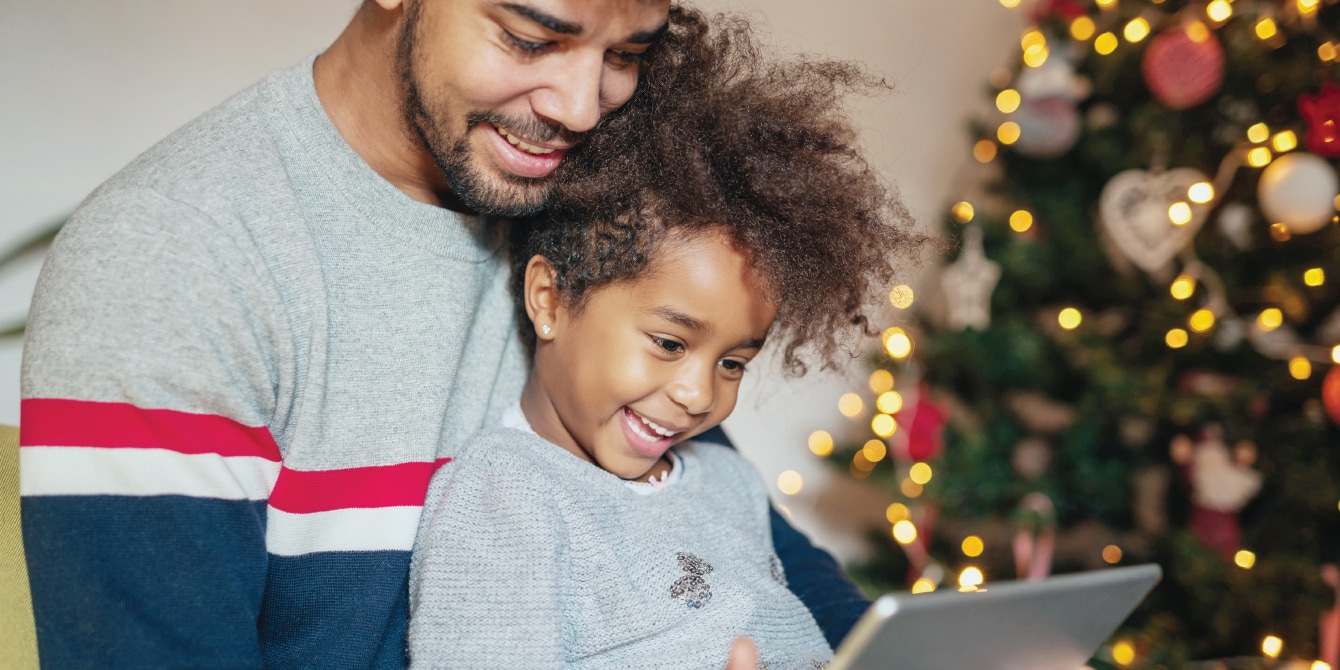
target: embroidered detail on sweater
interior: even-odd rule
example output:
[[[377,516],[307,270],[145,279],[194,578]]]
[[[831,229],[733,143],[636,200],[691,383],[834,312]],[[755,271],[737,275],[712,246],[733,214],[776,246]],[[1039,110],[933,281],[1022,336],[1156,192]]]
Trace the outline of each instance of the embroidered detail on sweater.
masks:
[[[691,554],[681,552],[676,555],[681,569],[687,574],[677,579],[672,585],[670,591],[671,598],[686,605],[689,609],[699,609],[706,605],[712,598],[711,586],[702,578],[713,571],[712,566],[702,559]]]
[[[776,582],[784,587],[788,586],[788,584],[782,564],[779,558],[774,554],[770,554],[768,558],[770,576]]]

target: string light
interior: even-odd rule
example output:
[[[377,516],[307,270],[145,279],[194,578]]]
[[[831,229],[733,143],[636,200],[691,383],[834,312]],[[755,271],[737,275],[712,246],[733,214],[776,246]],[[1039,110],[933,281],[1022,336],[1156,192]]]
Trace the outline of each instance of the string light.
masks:
[[[892,416],[885,414],[878,414],[871,420],[871,427],[873,432],[880,437],[886,438],[894,434],[897,429],[897,422]]]
[[[808,446],[811,452],[820,457],[827,457],[832,453],[834,444],[832,436],[826,431],[820,430],[811,433],[808,439]]]
[[[906,309],[913,304],[915,297],[912,288],[906,285],[900,284],[891,289],[889,295],[889,299],[892,305],[899,309]]]
[[[958,580],[961,589],[974,590],[984,582],[984,576],[981,570],[975,566],[971,566],[966,568],[961,572]]]
[[[1336,45],[1329,40],[1318,47],[1318,55],[1321,60],[1325,62],[1329,62],[1335,60],[1337,56],[1337,52]]]
[[[1096,0],[1096,4],[1103,10],[1110,9],[1116,6],[1118,0]]]
[[[1255,31],[1258,37],[1263,40],[1267,40],[1273,37],[1277,34],[1277,26],[1271,17],[1265,17],[1258,21],[1255,26]]]
[[[988,139],[982,139],[975,144],[973,150],[973,155],[976,160],[981,163],[989,163],[997,156],[997,147],[995,143]]]
[[[1184,300],[1190,297],[1194,294],[1196,284],[1195,280],[1191,276],[1183,274],[1178,276],[1171,285],[1170,292],[1173,297],[1178,300]]]
[[[1115,565],[1122,559],[1123,553],[1121,549],[1115,545],[1107,545],[1102,551],[1101,556],[1106,563]]]
[[[1260,122],[1249,127],[1247,131],[1248,140],[1254,143],[1260,143],[1266,141],[1269,136],[1269,129],[1266,123]]]
[[[1128,666],[1134,662],[1135,658],[1135,651],[1134,647],[1130,642],[1124,641],[1119,641],[1112,646],[1112,654],[1114,662],[1123,667]]]
[[[1215,317],[1212,311],[1208,309],[1200,309],[1193,313],[1189,319],[1189,325],[1192,330],[1196,332],[1204,332],[1212,328],[1215,322]]]
[[[1018,91],[1011,89],[1004,89],[996,96],[996,105],[998,110],[1003,113],[1008,114],[1017,110],[1021,102],[1021,97]]]
[[[1254,553],[1244,549],[1235,553],[1234,558],[1234,563],[1238,566],[1244,569],[1250,569],[1254,566],[1256,558]]]
[[[1077,41],[1085,41],[1092,37],[1095,32],[1096,28],[1094,21],[1087,16],[1080,16],[1071,22],[1069,30],[1072,37]]]
[[[1126,24],[1123,31],[1123,35],[1130,43],[1138,43],[1150,34],[1150,26],[1147,20],[1142,17],[1137,17]]]
[[[1185,30],[1187,35],[1193,42],[1200,43],[1206,42],[1210,37],[1210,29],[1203,23],[1199,21],[1193,21],[1186,26]]]
[[[884,338],[885,349],[889,355],[896,359],[903,359],[910,355],[912,348],[912,342],[910,336],[901,328],[895,327],[885,331]]]
[[[1045,45],[1025,52],[1023,58],[1025,65],[1035,68],[1042,66],[1046,62],[1049,57],[1049,50]]]
[[[1012,145],[1019,139],[1021,131],[1019,124],[1012,121],[1008,121],[1001,124],[997,130],[997,138],[1003,145]]]
[[[1205,204],[1211,202],[1215,196],[1213,185],[1208,182],[1198,182],[1188,187],[1188,199],[1192,202],[1198,204]]]
[[[910,511],[907,506],[900,502],[896,502],[889,505],[886,509],[886,518],[891,524],[895,524],[899,522],[910,518]]]
[[[855,393],[845,393],[839,398],[838,405],[839,412],[845,416],[850,418],[855,417],[861,413],[863,409],[863,402],[860,396]]]
[[[1294,132],[1290,130],[1285,130],[1274,135],[1272,139],[1272,144],[1277,152],[1282,153],[1290,151],[1297,147],[1297,138]]]
[[[1331,666],[1323,661],[1317,660],[1312,663],[1309,670],[1331,670]]]
[[[910,591],[914,594],[930,593],[936,590],[935,584],[928,578],[923,577],[916,580]]]
[[[803,480],[800,474],[793,470],[788,470],[783,472],[778,477],[777,484],[779,491],[785,495],[794,495],[800,492],[803,487]]]
[[[961,544],[962,553],[969,557],[977,557],[981,555],[984,550],[984,544],[981,538],[974,535],[970,535],[963,540]]]
[[[888,370],[879,369],[872,372],[868,380],[868,386],[872,392],[878,394],[886,392],[893,388],[894,384],[894,377]]]
[[[1340,364],[1340,345],[1336,345],[1336,346],[1332,348],[1331,355],[1332,361],[1337,364]]]
[[[923,493],[923,486],[909,479],[904,479],[900,484],[900,490],[907,498],[917,498]]]
[[[1268,332],[1274,330],[1282,325],[1283,319],[1281,310],[1277,308],[1267,308],[1258,315],[1257,322],[1261,329]]]
[[[1109,55],[1115,51],[1119,43],[1115,34],[1111,32],[1104,32],[1095,39],[1094,44],[1095,51],[1101,55]]]
[[[1026,210],[1017,210],[1010,215],[1009,224],[1011,229],[1019,233],[1027,232],[1033,225],[1033,217],[1031,213]]]
[[[1035,49],[1046,46],[1046,39],[1042,32],[1034,28],[1030,28],[1023,33],[1021,37],[1021,49],[1026,52],[1031,49]]]
[[[904,402],[901,394],[893,391],[886,391],[878,396],[876,400],[876,405],[879,411],[888,414],[896,414],[903,406]]]
[[[1006,8],[1013,8],[1019,5],[1020,0],[1000,0],[1000,4]]]
[[[931,481],[933,474],[932,469],[927,463],[921,462],[917,462],[911,467],[909,473],[909,479],[919,485],[923,486]]]
[[[1265,147],[1257,147],[1250,150],[1247,156],[1248,164],[1254,167],[1264,167],[1270,163],[1273,157],[1270,150]]]
[[[917,530],[915,525],[909,520],[904,519],[897,522],[893,525],[892,532],[894,538],[901,544],[910,544],[917,540]]]
[[[1068,331],[1073,330],[1081,324],[1082,320],[1082,315],[1078,309],[1072,307],[1068,307],[1061,310],[1058,315],[1058,323],[1060,327]]]
[[[1318,267],[1319,268],[1312,268],[1304,272],[1304,283],[1311,287],[1318,287],[1323,285],[1325,281],[1325,274],[1323,269]]]
[[[1317,11],[1319,4],[1319,0],[1297,0],[1297,7],[1300,15],[1305,17],[1313,14]]]
[[[1189,339],[1188,333],[1184,330],[1180,328],[1175,328],[1168,331],[1165,337],[1165,342],[1170,348],[1177,349],[1185,347]]]
[[[1286,242],[1290,240],[1292,236],[1292,234],[1286,225],[1282,223],[1275,223],[1270,226],[1269,231],[1271,238],[1278,242]]]
[[[873,439],[866,442],[863,446],[861,452],[865,459],[872,464],[882,461],[887,456],[887,447],[883,441]]]
[[[1277,658],[1282,651],[1283,641],[1278,637],[1274,635],[1268,635],[1263,640],[1261,646],[1262,652],[1267,656],[1271,658]]]
[[[1232,5],[1226,0],[1215,0],[1206,7],[1206,13],[1209,18],[1216,23],[1220,23],[1225,21],[1232,16]]]
[[[1311,362],[1307,358],[1299,356],[1291,359],[1288,364],[1290,375],[1295,379],[1300,381],[1310,379],[1312,372]]]
[[[955,204],[951,209],[951,214],[957,223],[964,224],[969,223],[974,218],[975,212],[973,205],[965,200]]]
[[[1192,211],[1188,203],[1179,201],[1169,206],[1168,213],[1169,218],[1174,225],[1181,226],[1185,225],[1191,221],[1192,217]]]

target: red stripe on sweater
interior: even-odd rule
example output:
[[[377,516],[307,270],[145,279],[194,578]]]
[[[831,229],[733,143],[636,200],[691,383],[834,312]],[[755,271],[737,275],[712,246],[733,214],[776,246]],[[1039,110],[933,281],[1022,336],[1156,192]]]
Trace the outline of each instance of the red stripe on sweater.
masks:
[[[284,512],[302,514],[353,508],[379,508],[423,505],[429,482],[438,468],[451,459],[440,459],[434,462],[414,462],[380,466],[318,471],[301,471],[283,467],[269,499],[269,506]]]
[[[251,427],[222,416],[161,409],[144,409],[125,403],[96,402],[53,398],[32,398],[21,401],[20,442],[22,446],[118,448],[158,448],[185,454],[217,454],[223,456],[252,456],[278,462],[282,460],[279,448],[265,426]]]

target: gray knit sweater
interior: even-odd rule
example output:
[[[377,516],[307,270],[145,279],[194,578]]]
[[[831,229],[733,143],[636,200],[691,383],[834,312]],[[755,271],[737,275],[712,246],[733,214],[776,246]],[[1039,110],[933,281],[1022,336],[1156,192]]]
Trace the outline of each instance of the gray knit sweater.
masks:
[[[657,493],[642,496],[624,481],[526,430],[498,426],[475,435],[456,459],[439,470],[430,486],[411,564],[409,650],[412,667],[455,668],[723,668],[731,640],[749,634],[758,644],[762,668],[820,668],[833,654],[809,611],[786,587],[781,564],[773,553],[766,493],[758,474],[734,450],[711,444],[687,443],[678,447],[677,481]]]

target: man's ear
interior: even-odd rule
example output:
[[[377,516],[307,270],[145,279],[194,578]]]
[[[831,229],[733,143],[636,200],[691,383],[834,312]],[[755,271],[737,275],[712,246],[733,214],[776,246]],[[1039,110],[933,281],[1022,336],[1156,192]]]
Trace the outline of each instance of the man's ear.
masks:
[[[550,262],[543,255],[535,255],[528,261],[525,271],[525,285],[523,293],[525,309],[532,323],[537,338],[541,341],[552,340],[555,336],[560,314],[562,310],[561,297],[556,282],[556,273]]]

